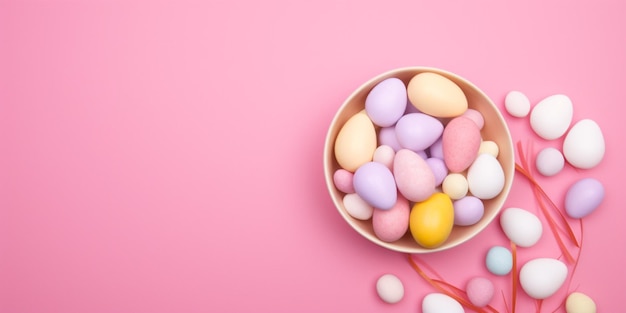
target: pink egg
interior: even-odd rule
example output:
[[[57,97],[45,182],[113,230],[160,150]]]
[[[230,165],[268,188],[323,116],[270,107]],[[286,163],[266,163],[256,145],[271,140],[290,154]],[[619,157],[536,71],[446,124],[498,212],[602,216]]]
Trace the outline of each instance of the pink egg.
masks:
[[[430,197],[435,191],[435,176],[425,160],[416,153],[407,149],[402,149],[396,153],[393,164],[393,173],[397,188],[402,195],[409,200],[416,202],[423,201]]]
[[[480,112],[476,110],[472,109],[468,109],[461,115],[475,122],[479,129],[482,129],[484,126],[484,118]]]
[[[475,122],[465,117],[461,116],[451,120],[444,129],[442,137],[444,160],[450,172],[459,173],[468,168],[476,158],[480,147],[481,139],[480,130]]]
[[[384,127],[379,130],[378,137],[378,141],[379,145],[387,145],[393,148],[394,151],[398,151],[402,148],[396,136],[395,130],[395,126],[392,126],[388,127]]]
[[[466,287],[466,291],[468,298],[473,305],[480,307],[485,307],[490,303],[493,298],[495,290],[493,283],[489,279],[482,277],[474,277],[468,281]]]
[[[344,193],[355,193],[353,182],[353,173],[344,169],[338,169],[333,176],[334,183],[336,188],[340,191]]]
[[[398,194],[397,201],[395,205],[389,210],[374,209],[372,220],[374,233],[380,240],[387,242],[393,242],[402,238],[407,231],[409,226],[409,222],[410,210],[409,201],[400,194]]]

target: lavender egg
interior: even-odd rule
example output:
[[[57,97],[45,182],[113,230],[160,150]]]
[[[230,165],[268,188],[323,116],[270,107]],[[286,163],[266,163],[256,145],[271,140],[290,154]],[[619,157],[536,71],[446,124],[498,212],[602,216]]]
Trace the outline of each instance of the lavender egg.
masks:
[[[584,178],[571,185],[566,194],[565,199],[565,210],[568,215],[573,218],[582,218],[592,213],[601,203],[604,197],[605,193],[603,184],[594,178]]]
[[[397,78],[389,78],[380,82],[371,90],[366,98],[365,105],[365,109],[368,115],[374,124],[383,127],[393,126],[404,113],[407,105],[407,91],[403,82]]]
[[[362,199],[373,207],[385,210],[391,209],[395,204],[397,200],[397,189],[394,177],[390,169],[378,162],[368,162],[358,168],[355,172],[353,178],[353,182],[355,191]]]
[[[471,196],[466,196],[462,198],[453,202],[454,212],[454,224],[460,226],[467,226],[472,225],[478,222],[483,217],[484,213],[484,205],[482,201],[478,198]]]
[[[422,151],[428,148],[436,141],[437,141],[443,132],[443,124],[437,119],[431,116],[421,113],[411,113],[403,116],[399,119],[395,127],[396,136],[401,146],[407,149],[415,151]]]

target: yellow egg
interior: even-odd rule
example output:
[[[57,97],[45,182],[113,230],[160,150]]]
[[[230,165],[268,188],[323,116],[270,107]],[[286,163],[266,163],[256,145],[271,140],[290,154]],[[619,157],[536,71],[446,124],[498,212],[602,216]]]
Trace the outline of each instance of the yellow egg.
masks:
[[[458,85],[448,78],[436,73],[428,72],[424,72],[414,76],[409,82],[407,86],[407,90],[408,98],[414,106],[422,112],[437,117],[445,118],[458,116],[464,113],[468,108],[468,102],[463,91]]]
[[[567,297],[566,302],[566,313],[596,313],[596,306],[593,300],[588,296],[582,293],[578,292],[573,292]]]
[[[359,167],[367,162],[372,161],[374,153],[377,147],[377,137],[374,125],[364,110],[350,117],[340,130],[336,138],[334,149],[335,157],[339,165],[346,170],[353,172]]]
[[[426,200],[421,202],[415,203],[411,211],[409,225],[411,234],[417,243],[426,248],[435,248],[444,243],[449,236],[452,230],[454,221],[454,213],[453,204],[450,198],[446,194],[437,192]]]

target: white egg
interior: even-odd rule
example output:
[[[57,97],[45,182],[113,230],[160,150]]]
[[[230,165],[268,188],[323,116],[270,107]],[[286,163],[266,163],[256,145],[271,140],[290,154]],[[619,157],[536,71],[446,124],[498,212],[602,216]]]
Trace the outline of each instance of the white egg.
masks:
[[[356,193],[352,193],[350,194],[346,194],[343,199],[343,204],[348,214],[354,218],[361,220],[367,220],[371,218],[373,214],[374,208],[364,200]]]
[[[402,281],[396,276],[392,274],[385,274],[380,277],[377,281],[376,285],[376,289],[379,296],[382,300],[388,303],[396,303],[403,299],[404,293],[404,289]]]
[[[536,160],[536,167],[539,172],[540,173],[545,176],[552,176],[557,174],[563,169],[565,161],[563,156],[561,152],[557,149],[550,147],[542,149],[537,155]]]
[[[547,140],[553,140],[558,138],[565,134],[571,123],[573,116],[573,106],[570,98],[565,95],[557,94],[548,97],[540,101],[532,110],[530,116],[530,125],[537,135]]]
[[[562,262],[558,260],[550,258],[536,258],[524,264],[520,271],[519,279],[522,289],[531,297],[535,299],[545,299],[556,293],[561,287],[567,278],[568,270],[567,266]]]
[[[385,145],[379,145],[374,152],[373,159],[374,162],[378,162],[384,164],[387,168],[392,169],[393,169],[393,161],[395,154],[395,152],[391,146]]]
[[[540,220],[537,216],[526,210],[519,208],[507,208],[500,214],[500,224],[504,232],[509,239],[517,245],[521,247],[530,247],[537,243],[541,237],[542,233],[542,224]]]
[[[464,313],[465,311],[459,302],[453,298],[449,296],[442,293],[430,293],[423,298],[422,305],[422,313]]]
[[[530,110],[530,102],[526,95],[521,92],[517,91],[511,91],[506,95],[505,100],[505,108],[508,113],[515,117],[521,118],[527,116]]]
[[[468,169],[467,178],[469,190],[475,197],[485,200],[494,198],[503,190],[505,182],[504,172],[499,162],[493,155],[487,154],[480,154]]]
[[[589,169],[594,167],[600,163],[604,156],[605,152],[605,143],[603,134],[600,128],[596,122],[590,119],[583,119],[575,124],[568,132],[563,143],[563,153],[566,160],[573,166],[582,169]]]

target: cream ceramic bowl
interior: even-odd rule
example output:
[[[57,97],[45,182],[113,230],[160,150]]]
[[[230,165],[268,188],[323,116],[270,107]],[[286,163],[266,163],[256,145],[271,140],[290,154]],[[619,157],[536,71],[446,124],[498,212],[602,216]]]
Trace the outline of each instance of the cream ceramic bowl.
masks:
[[[449,249],[467,241],[487,227],[494,219],[502,208],[511,187],[515,169],[513,144],[509,130],[501,113],[487,95],[469,81],[453,73],[436,68],[424,67],[407,67],[392,70],[373,78],[362,85],[349,96],[341,106],[331,122],[325,142],[324,153],[324,171],[326,183],[331,197],[339,213],[352,228],[367,239],[376,244],[391,250],[407,253],[429,253]],[[484,201],[485,210],[482,219],[476,224],[469,226],[454,226],[449,238],[441,245],[432,249],[422,247],[415,242],[409,231],[400,239],[394,242],[386,242],[379,239],[374,233],[371,219],[364,221],[353,218],[347,212],[342,202],[344,194],[335,188],[333,180],[333,174],[339,167],[334,156],[334,145],[337,134],[349,117],[364,109],[365,100],[370,90],[382,80],[393,77],[401,79],[406,85],[411,78],[421,72],[433,72],[445,76],[460,86],[468,100],[468,106],[482,113],[485,123],[481,133],[483,140],[490,140],[496,142],[499,148],[498,160],[502,166],[505,176],[505,184],[501,193],[493,199]]]

